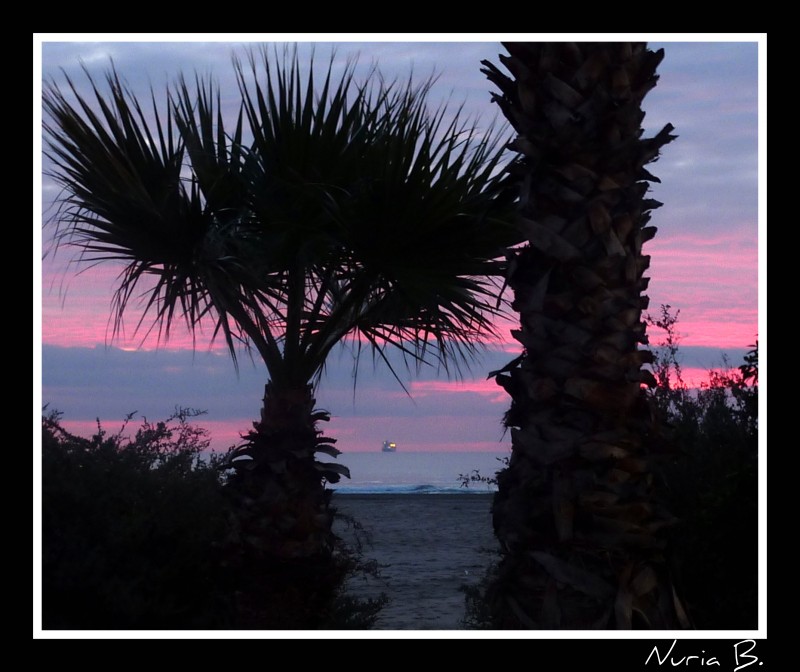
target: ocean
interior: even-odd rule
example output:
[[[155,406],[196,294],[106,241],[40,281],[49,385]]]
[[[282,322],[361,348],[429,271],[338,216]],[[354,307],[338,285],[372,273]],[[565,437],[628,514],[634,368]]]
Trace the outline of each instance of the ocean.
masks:
[[[471,494],[442,492],[422,494],[333,494],[332,505],[338,512],[356,521],[369,536],[363,550],[363,559],[377,562],[379,576],[357,575],[349,581],[347,591],[350,596],[361,599],[388,597],[388,602],[380,612],[373,628],[384,631],[451,631],[468,629],[465,589],[479,588],[488,570],[499,560],[498,544],[494,535],[491,518],[492,495],[484,491]],[[345,519],[337,517],[334,531],[351,544],[355,534],[353,527]]]
[[[382,594],[389,598],[374,627],[386,631],[452,631],[465,629],[466,603],[464,589],[479,586],[487,571],[499,556],[491,522],[492,495],[496,488],[486,483],[473,483],[463,488],[458,475],[480,474],[491,478],[502,466],[507,453],[467,452],[401,452],[345,453],[336,460],[350,469],[352,477],[330,487],[336,491],[331,502],[337,511],[355,520],[369,536],[363,551],[365,559],[378,562],[380,577],[358,576],[350,582],[348,593],[359,598],[375,598]],[[336,520],[335,532],[352,543],[354,532],[345,518]]]
[[[343,494],[469,494],[493,492],[494,488],[487,483],[472,482],[469,487],[462,487],[459,475],[468,476],[476,472],[485,477],[492,477],[504,466],[502,460],[509,452],[400,452],[354,452],[341,454],[336,461],[350,469],[351,479],[342,478],[340,482],[329,487]]]

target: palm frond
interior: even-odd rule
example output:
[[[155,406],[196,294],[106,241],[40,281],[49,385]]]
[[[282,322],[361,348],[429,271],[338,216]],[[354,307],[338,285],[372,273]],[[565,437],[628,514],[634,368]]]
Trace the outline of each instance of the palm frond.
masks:
[[[117,261],[126,264],[115,299],[116,313],[115,328],[119,326],[125,307],[144,277],[155,277],[155,288],[149,307],[157,307],[158,319],[164,319],[166,331],[178,308],[190,326],[202,310],[202,301],[190,270],[193,253],[203,237],[207,223],[195,190],[185,187],[181,178],[185,147],[174,134],[172,114],[168,107],[163,121],[153,98],[154,121],[148,122],[138,102],[128,94],[118,75],[112,71],[105,80],[109,91],[105,96],[87,73],[93,94],[92,99],[84,98],[69,77],[67,83],[75,104],[53,83],[44,90],[43,105],[49,118],[43,127],[48,141],[47,153],[55,167],[50,175],[64,188],[55,220],[57,242],[76,245],[86,261]]]
[[[179,78],[161,114],[153,94],[149,117],[112,69],[105,92],[89,77],[93,96],[87,101],[68,78],[69,96],[52,83],[45,91],[46,132],[54,176],[65,190],[55,221],[59,239],[78,246],[85,260],[123,262],[114,304],[116,331],[133,298],[146,297],[139,327],[157,330],[158,338],[167,339],[177,317],[193,333],[203,320],[212,320],[234,357],[240,344],[255,347],[273,377],[307,382],[319,374],[331,349],[349,337],[361,338],[381,360],[387,347],[397,348],[411,363],[431,363],[455,373],[476,354],[481,339],[492,331],[505,248],[520,241],[511,220],[513,196],[497,166],[506,142],[492,127],[486,133],[443,106],[431,112],[426,102],[434,80],[386,82],[375,69],[363,84],[357,84],[352,60],[337,75],[333,56],[317,79],[311,66],[303,73],[296,51],[270,54],[266,48],[234,63],[242,103],[229,127],[222,113],[220,91],[208,80]]]
[[[375,73],[374,82],[355,87],[351,62],[337,79],[332,73],[333,61],[329,63],[320,95],[313,97],[313,75],[301,76],[296,54],[284,53],[281,65],[262,49],[260,60],[251,52],[248,71],[240,64],[237,70],[250,132],[254,136],[251,191],[264,245],[284,251],[283,267],[303,266],[306,302],[293,313],[305,363],[318,373],[330,349],[349,335],[360,334],[368,343],[393,345],[418,362],[431,360],[447,369],[474,356],[478,340],[491,331],[499,289],[492,279],[501,276],[504,250],[519,240],[510,217],[513,195],[507,190],[497,165],[504,147],[504,139],[491,128],[486,136],[462,120],[460,109],[451,118],[444,106],[430,114],[426,100],[433,82],[386,82]]]

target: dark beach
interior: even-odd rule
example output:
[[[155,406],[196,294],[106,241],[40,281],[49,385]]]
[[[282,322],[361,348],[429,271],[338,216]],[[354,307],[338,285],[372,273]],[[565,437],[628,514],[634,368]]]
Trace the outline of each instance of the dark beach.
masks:
[[[358,597],[374,597],[383,592],[391,599],[381,612],[374,628],[384,630],[451,630],[464,628],[465,598],[460,586],[478,584],[495,556],[496,542],[492,531],[490,510],[492,494],[337,494],[332,502],[340,513],[351,516],[362,525],[371,536],[371,543],[364,548],[364,558],[376,560],[381,566],[380,579],[355,579],[350,586],[350,593]],[[337,525],[337,532],[347,540],[352,533],[341,520]]]

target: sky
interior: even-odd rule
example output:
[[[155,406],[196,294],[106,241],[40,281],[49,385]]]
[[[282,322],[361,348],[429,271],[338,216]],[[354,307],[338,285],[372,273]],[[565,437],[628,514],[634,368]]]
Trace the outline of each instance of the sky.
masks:
[[[759,156],[759,129],[764,142],[765,38],[756,35],[662,36],[647,38],[652,49],[665,48],[658,85],[645,98],[644,134],[649,137],[671,122],[678,137],[648,169],[662,181],[652,186],[652,196],[665,204],[652,215],[659,234],[644,249],[650,257],[650,313],[667,303],[679,311],[682,363],[690,382],[704,380],[709,369],[738,364],[758,335],[763,371],[765,335],[765,221],[763,152]],[[137,315],[131,314],[125,336],[111,342],[108,320],[117,267],[75,267],[69,249],[51,250],[49,221],[57,191],[43,170],[39,89],[34,98],[34,182],[38,192],[34,202],[34,358],[35,414],[44,404],[63,413],[64,427],[82,434],[94,431],[98,417],[106,429],[115,431],[130,412],[150,420],[164,419],[178,406],[204,410],[198,422],[210,431],[214,448],[226,449],[257,419],[267,375],[262,363],[242,361],[238,376],[222,343],[209,347],[210,334],[199,334],[194,349],[187,334],[176,334],[165,347],[132,334]],[[384,368],[362,363],[354,386],[352,358],[345,352],[332,356],[317,392],[318,406],[333,413],[326,431],[343,451],[378,451],[384,439],[394,440],[403,451],[506,451],[511,443],[501,424],[510,399],[487,375],[520,353],[505,325],[499,342],[493,342],[463,381],[449,380],[431,369],[407,374],[408,395]],[[158,36],[158,43],[141,36],[39,36],[34,45],[34,63],[42,68],[34,77],[35,88],[45,79],[63,85],[65,72],[82,87],[87,84],[80,63],[100,78],[112,62],[135,94],[146,100],[152,85],[157,95],[182,72],[212,74],[226,93],[222,106],[232,110],[237,97],[230,56],[243,55],[253,42],[295,42],[295,36]],[[480,118],[479,124],[506,123],[489,99],[493,87],[479,70],[483,58],[499,65],[503,36],[377,36],[368,42],[345,41],[346,36],[298,36],[302,59],[314,48],[318,61],[325,63],[335,42],[337,63],[358,54],[358,74],[364,74],[374,62],[388,78],[439,74],[430,102],[447,101]],[[512,39],[544,39],[540,36],[514,35]],[[759,83],[763,105],[759,118]]]

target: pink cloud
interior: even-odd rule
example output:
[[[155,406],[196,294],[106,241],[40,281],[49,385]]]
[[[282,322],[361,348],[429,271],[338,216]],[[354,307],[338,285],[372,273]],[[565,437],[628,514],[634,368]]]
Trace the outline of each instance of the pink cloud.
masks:
[[[475,394],[483,396],[491,403],[508,403],[508,395],[492,378],[464,381],[428,380],[412,381],[410,385],[410,392],[414,398],[423,398],[430,395],[449,394]]]
[[[682,311],[679,326],[687,344],[723,347],[742,347],[753,340],[757,327],[757,258],[754,241],[747,233],[734,229],[729,235],[658,237],[645,249],[651,257],[650,312],[656,312],[660,304],[667,303]],[[61,264],[45,263],[42,290],[42,343],[69,346],[92,346],[105,343],[111,334],[109,322],[113,292],[120,269],[102,265],[78,274]],[[138,335],[134,335],[139,314],[133,306],[125,322],[125,332],[114,342],[118,347],[151,349],[159,346],[156,332],[146,336],[148,322]],[[518,326],[517,315],[496,320],[498,336],[485,339],[487,346],[515,354],[520,347],[509,332]],[[172,349],[193,348],[192,337],[181,323],[176,323],[167,345]],[[225,349],[220,339],[212,346],[210,342],[213,330],[210,325],[195,336],[197,349]]]
[[[743,348],[754,341],[758,327],[758,269],[757,248],[753,234],[734,228],[730,234],[711,236],[687,236],[656,238],[646,250],[651,257],[650,275],[652,279],[649,293],[651,300],[649,312],[654,315],[658,314],[660,304],[668,304],[680,312],[677,331],[683,337],[682,344],[728,348]]]
[[[114,287],[118,285],[119,266],[111,264],[99,265],[79,271],[82,267],[71,267],[59,258],[58,262],[48,262],[43,265],[42,300],[42,344],[70,347],[91,347],[108,344],[124,349],[137,349],[150,350],[158,348],[181,349],[200,349],[225,350],[224,340],[218,339],[212,346],[213,325],[209,322],[196,335],[196,344],[182,322],[176,321],[168,341],[159,342],[157,330],[148,331],[153,324],[152,317],[146,319],[137,331],[137,324],[141,317],[141,306],[134,300],[124,318],[123,331],[112,339],[113,324],[111,320]],[[141,292],[146,291],[143,284]]]

